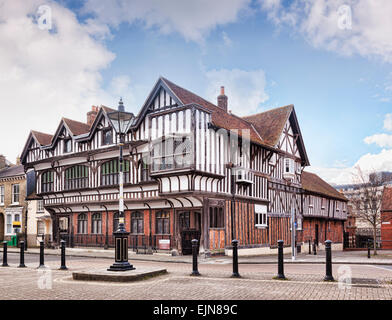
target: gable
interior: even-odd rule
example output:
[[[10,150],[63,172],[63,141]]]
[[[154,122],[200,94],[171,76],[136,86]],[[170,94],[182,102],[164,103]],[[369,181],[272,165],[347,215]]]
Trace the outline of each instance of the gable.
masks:
[[[176,107],[184,104],[175,94],[166,83],[163,78],[159,78],[146,100],[142,108],[136,118],[137,118],[136,122],[133,127],[138,127],[142,122],[148,113],[164,109]]]

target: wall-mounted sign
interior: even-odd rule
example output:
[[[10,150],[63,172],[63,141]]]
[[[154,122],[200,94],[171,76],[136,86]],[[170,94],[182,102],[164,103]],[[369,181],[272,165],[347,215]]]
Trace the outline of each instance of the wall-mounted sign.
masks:
[[[19,221],[13,221],[13,228],[21,228],[21,222]]]
[[[170,240],[166,239],[160,239],[159,242],[159,249],[162,250],[170,250]]]

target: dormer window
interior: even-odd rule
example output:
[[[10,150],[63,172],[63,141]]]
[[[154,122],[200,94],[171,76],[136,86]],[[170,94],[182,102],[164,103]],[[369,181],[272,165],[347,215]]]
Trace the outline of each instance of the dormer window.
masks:
[[[113,144],[113,136],[112,129],[110,128],[102,131],[102,145],[109,145]]]
[[[69,139],[65,139],[64,142],[64,147],[63,149],[64,153],[68,153],[72,152],[72,140],[70,137]]]

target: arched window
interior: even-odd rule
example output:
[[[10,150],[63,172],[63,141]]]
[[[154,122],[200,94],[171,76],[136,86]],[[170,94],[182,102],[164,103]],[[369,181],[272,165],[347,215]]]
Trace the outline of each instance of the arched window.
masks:
[[[102,220],[101,215],[100,213],[96,213],[92,215],[92,234],[102,234]]]
[[[131,233],[134,234],[144,234],[143,221],[143,214],[140,212],[136,211],[131,214]]]
[[[65,178],[64,189],[67,190],[76,189],[87,188],[88,186],[89,168],[86,166],[81,165],[77,165],[66,169],[65,174]]]
[[[83,213],[82,213],[78,215],[78,219],[77,230],[78,234],[87,234],[87,224],[88,220],[87,219],[87,215]]]
[[[166,211],[156,212],[156,234],[170,234],[170,217],[169,212]]]
[[[48,172],[44,172],[41,177],[41,189],[42,193],[49,192],[53,192],[54,190],[54,171],[46,171]]]
[[[119,160],[117,159],[113,159],[113,160],[106,162],[101,165],[101,185],[104,186],[113,185],[117,185],[119,182]],[[130,162],[128,161],[124,161],[123,164],[124,179],[124,183],[129,183],[130,179]]]
[[[119,224],[119,212],[115,212],[117,213],[114,213],[113,218],[113,232],[116,232],[118,228]]]

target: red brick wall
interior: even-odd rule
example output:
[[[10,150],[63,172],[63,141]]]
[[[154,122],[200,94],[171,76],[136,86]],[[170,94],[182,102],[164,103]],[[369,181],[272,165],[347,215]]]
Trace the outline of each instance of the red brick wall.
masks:
[[[381,232],[382,248],[385,249],[392,249],[392,212],[382,212],[381,215],[382,222],[381,227]]]
[[[326,219],[308,218],[304,218],[303,223],[303,229],[301,239],[302,241],[307,242],[310,240],[313,242],[315,240],[315,236],[316,224],[318,225],[318,237],[319,243],[323,244],[326,240],[330,240],[334,243],[343,243],[343,225],[342,221],[337,220],[333,220],[327,221]]]

